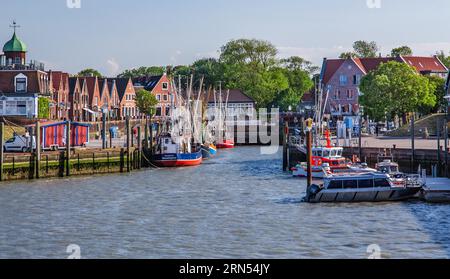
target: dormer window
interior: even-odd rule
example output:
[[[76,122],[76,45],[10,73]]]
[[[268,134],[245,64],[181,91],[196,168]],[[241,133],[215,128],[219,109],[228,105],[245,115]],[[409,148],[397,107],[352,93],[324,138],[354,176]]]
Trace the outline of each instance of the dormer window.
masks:
[[[21,74],[15,77],[15,92],[18,93],[26,93],[27,91],[27,78],[25,75]]]
[[[162,85],[162,90],[168,90],[168,82],[163,82]]]

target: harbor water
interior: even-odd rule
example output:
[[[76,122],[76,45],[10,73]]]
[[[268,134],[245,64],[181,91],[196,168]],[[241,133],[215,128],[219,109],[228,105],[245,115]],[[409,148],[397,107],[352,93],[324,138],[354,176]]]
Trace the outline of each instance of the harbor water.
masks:
[[[233,150],[222,151],[218,156],[198,167],[179,169],[153,169],[125,174],[5,183],[0,184],[0,258],[67,258],[72,251],[68,247],[79,247],[79,255],[83,258],[363,258],[369,257],[368,251],[377,253],[379,248],[381,258],[450,258],[450,205],[434,205],[415,201],[399,203],[327,204],[309,204],[301,202],[307,183],[281,171],[281,152],[273,155],[260,155],[260,147],[241,147]]]

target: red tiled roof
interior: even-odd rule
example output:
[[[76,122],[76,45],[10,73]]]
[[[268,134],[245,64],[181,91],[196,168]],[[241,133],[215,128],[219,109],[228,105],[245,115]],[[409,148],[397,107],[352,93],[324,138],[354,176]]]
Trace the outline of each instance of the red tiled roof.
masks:
[[[359,59],[366,73],[375,70],[379,67],[379,65],[383,63],[387,63],[391,61],[394,61],[403,62],[397,58],[391,57],[380,57],[378,58],[363,58]]]
[[[62,78],[62,72],[54,71],[56,72],[51,72],[52,85],[53,89],[58,90],[59,90],[61,84]]]
[[[87,86],[88,94],[90,98],[94,98],[93,97],[95,93],[95,87],[97,82],[98,84],[98,79],[95,77],[84,77]]]
[[[236,89],[231,89],[233,90],[229,90],[228,103],[255,103],[255,101],[247,95],[240,90]],[[222,98],[223,102],[225,102],[228,94],[228,90],[224,90],[223,92],[222,90]],[[208,102],[210,103],[214,103],[214,94],[210,94]],[[216,101],[220,98],[218,93],[216,93]]]
[[[367,58],[353,58],[354,63],[358,65],[365,74],[378,68],[380,64],[389,62],[394,61],[406,63],[411,66],[415,68],[418,72],[423,73],[444,73],[449,70],[441,63],[437,57],[428,57],[406,56],[402,56],[398,57],[389,57]],[[331,59],[329,60],[325,60],[323,67],[322,74],[322,83],[327,84],[336,72],[342,65],[347,59]]]
[[[426,57],[406,56],[402,56],[402,57],[407,64],[414,67],[417,71],[422,72],[441,72],[443,73],[448,71],[448,69],[441,63],[437,57]]]
[[[329,81],[335,73],[342,65],[346,60],[344,59],[328,59],[324,61],[324,65],[322,66],[326,69],[323,69],[322,80],[324,84],[328,83]]]

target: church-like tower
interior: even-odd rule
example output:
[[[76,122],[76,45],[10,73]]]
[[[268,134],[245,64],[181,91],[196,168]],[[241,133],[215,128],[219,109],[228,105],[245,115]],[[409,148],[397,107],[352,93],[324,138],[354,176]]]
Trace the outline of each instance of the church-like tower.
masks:
[[[4,45],[3,50],[6,64],[9,65],[25,65],[26,61],[27,45],[18,38],[16,34],[16,28],[20,27],[18,26],[17,26],[15,22],[13,26],[14,32],[12,38]]]

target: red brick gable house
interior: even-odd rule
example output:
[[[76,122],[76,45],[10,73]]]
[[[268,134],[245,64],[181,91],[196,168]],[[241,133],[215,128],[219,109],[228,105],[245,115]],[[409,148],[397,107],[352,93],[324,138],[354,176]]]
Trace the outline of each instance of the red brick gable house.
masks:
[[[86,85],[87,90],[89,98],[89,110],[87,110],[90,115],[89,118],[90,121],[96,121],[100,120],[101,115],[100,114],[100,108],[101,96],[98,79],[97,77],[82,77],[85,79]]]
[[[139,118],[139,111],[136,105],[135,99],[136,95],[135,89],[132,80],[129,78],[115,78],[114,81],[115,81],[119,98],[119,118],[124,119],[128,116],[132,118]]]
[[[100,110],[102,110],[106,109],[108,112],[109,113],[111,109],[110,98],[110,90],[107,79],[99,79],[100,96],[100,100],[99,105]]]
[[[69,112],[69,118],[73,121],[78,121],[83,122],[81,121],[89,120],[89,112],[85,110],[89,108],[89,97],[86,82],[84,78],[72,77],[69,80],[69,101],[71,105],[71,108]]]
[[[60,120],[67,119],[69,116],[70,105],[69,102],[69,75],[66,73],[55,71],[56,72],[50,71],[49,74],[51,82],[50,81],[52,96],[51,118],[56,120]]]
[[[136,89],[142,88],[152,93],[156,98],[159,102],[157,109],[156,116],[167,116],[170,114],[170,110],[172,103],[171,97],[173,93],[172,83],[167,75],[165,74],[158,76],[146,77],[138,78],[134,80],[134,84]],[[177,101],[173,100],[175,102]]]
[[[120,117],[120,99],[117,88],[115,80],[108,79],[108,86],[110,90],[110,118],[114,120],[118,120]]]
[[[426,75],[434,75],[444,77],[448,70],[445,66],[436,56],[432,57],[400,56],[396,57],[362,58],[338,59],[324,59],[322,70],[320,77],[324,92],[324,94],[328,93],[328,99],[324,113],[331,115],[333,118],[340,119],[347,116],[351,116],[356,117],[359,113],[359,98],[360,92],[359,87],[361,78],[369,72],[377,69],[380,64],[392,61],[396,61],[400,63],[405,63],[413,67],[419,74]]]

